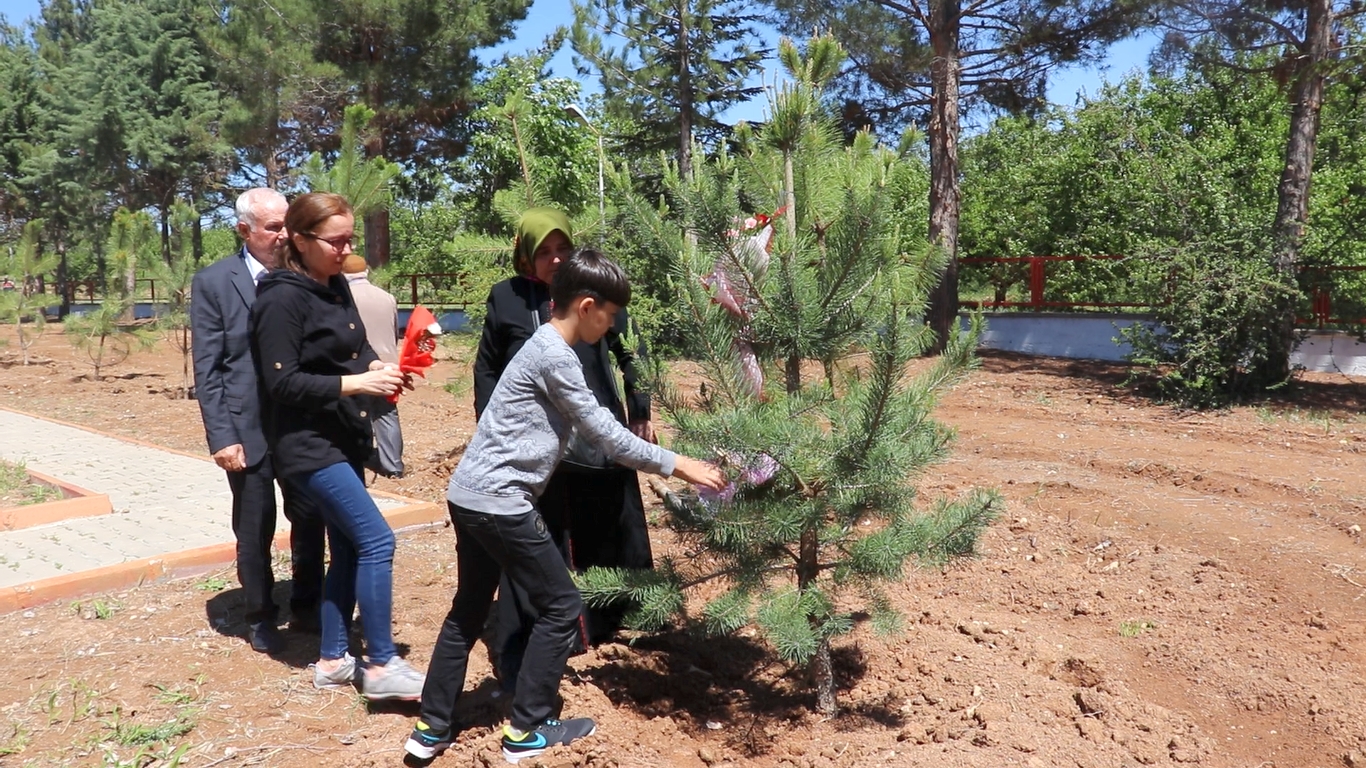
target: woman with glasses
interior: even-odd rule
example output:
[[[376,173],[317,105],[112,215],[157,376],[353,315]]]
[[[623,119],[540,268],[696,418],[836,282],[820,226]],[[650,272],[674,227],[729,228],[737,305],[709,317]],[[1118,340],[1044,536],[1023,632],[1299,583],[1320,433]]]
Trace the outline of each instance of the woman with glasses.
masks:
[[[280,249],[278,269],[261,277],[251,312],[250,341],[263,395],[263,428],[281,474],[292,478],[312,496],[322,511],[331,551],[322,604],[320,659],[314,667],[314,684],[321,688],[346,687],[356,679],[357,661],[347,652],[352,611],[359,604],[367,661],[361,689],[368,700],[419,700],[425,677],[396,655],[391,626],[394,535],[363,485],[362,466],[374,448],[369,413],[377,399],[394,393],[407,382],[396,366],[382,364],[366,339],[366,332],[341,268],[352,247],[355,217],[345,197],[327,193],[307,193],[290,203],[284,222],[289,236]]]

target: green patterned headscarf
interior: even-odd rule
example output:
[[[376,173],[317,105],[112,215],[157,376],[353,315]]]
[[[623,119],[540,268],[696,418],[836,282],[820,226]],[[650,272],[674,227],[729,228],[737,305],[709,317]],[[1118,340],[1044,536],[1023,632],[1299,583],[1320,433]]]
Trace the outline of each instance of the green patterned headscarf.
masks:
[[[551,232],[558,230],[572,243],[572,231],[568,217],[557,209],[546,207],[538,207],[527,210],[521,217],[515,234],[513,260],[514,269],[520,276],[534,276],[534,255],[536,250]]]

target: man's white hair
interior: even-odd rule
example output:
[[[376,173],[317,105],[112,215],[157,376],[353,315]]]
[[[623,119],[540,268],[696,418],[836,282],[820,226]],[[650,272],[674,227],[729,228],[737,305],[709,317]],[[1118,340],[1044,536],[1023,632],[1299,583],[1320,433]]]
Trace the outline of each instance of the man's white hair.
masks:
[[[242,193],[236,200],[235,209],[238,222],[246,224],[250,227],[254,227],[258,221],[257,213],[260,206],[268,202],[285,201],[284,195],[276,191],[268,188],[252,188]]]

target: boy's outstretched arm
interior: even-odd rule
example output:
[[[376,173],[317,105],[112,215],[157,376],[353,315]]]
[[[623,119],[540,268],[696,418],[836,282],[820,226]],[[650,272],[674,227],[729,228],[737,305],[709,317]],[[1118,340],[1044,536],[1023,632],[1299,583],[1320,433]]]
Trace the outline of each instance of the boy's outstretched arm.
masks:
[[[576,356],[570,354],[549,360],[542,372],[545,391],[559,412],[586,438],[613,460],[636,469],[666,476],[674,476],[689,482],[717,490],[725,487],[726,479],[719,469],[707,463],[674,453],[638,437],[619,423],[610,410],[599,405],[584,379],[581,364]]]
[[[715,465],[682,455],[676,455],[673,476],[690,483],[718,491],[722,490],[727,483],[725,476]]]

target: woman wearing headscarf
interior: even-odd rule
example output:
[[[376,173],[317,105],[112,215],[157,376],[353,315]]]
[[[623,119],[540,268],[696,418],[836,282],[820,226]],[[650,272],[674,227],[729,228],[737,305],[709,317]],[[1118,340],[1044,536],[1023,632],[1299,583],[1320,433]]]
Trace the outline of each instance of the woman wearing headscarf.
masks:
[[[551,478],[539,505],[541,513],[569,568],[579,570],[591,567],[652,568],[652,555],[636,471],[612,463],[571,438],[567,455]],[[568,217],[554,208],[533,208],[524,213],[515,233],[513,265],[517,275],[494,286],[489,295],[483,330],[474,365],[475,416],[481,415],[506,365],[538,327],[549,320],[549,285],[560,263],[574,251]],[[637,383],[636,361],[643,358],[644,348],[631,349],[624,341],[631,323],[624,309],[618,313],[615,327],[597,344],[580,343],[574,348],[584,368],[585,381],[601,403],[642,439],[653,440],[649,396]],[[493,647],[499,678],[509,687],[516,679],[528,629],[534,621],[534,611],[506,578],[500,586]],[[620,626],[623,608],[585,609],[578,641],[584,647],[609,640]],[[612,357],[622,373],[624,392],[619,392]]]

